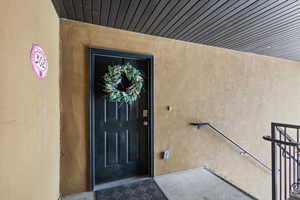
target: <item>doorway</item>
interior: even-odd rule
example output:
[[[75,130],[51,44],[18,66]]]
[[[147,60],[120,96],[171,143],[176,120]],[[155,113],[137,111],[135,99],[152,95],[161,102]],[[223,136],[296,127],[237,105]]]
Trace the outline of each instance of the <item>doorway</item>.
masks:
[[[90,86],[90,143],[91,189],[96,190],[98,185],[129,179],[153,176],[153,56],[149,55],[124,52],[103,49],[89,48],[90,64],[90,74],[89,72]],[[106,94],[103,90],[104,81],[103,77],[106,72],[109,65],[123,65],[129,63],[142,73],[144,81],[143,87],[139,97],[134,103],[130,104],[119,102],[109,101]],[[129,84],[125,79],[124,85]]]

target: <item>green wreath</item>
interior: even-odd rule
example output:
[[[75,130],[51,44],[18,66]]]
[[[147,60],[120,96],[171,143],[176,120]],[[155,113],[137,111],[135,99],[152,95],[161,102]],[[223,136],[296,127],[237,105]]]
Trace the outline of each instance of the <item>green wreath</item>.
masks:
[[[125,103],[131,104],[136,101],[140,94],[143,87],[143,84],[144,80],[140,71],[132,66],[132,65],[128,63],[124,65],[109,65],[107,71],[107,72],[104,76],[104,89],[103,89],[106,94],[109,101]],[[118,89],[118,85],[121,83],[122,79],[122,75],[125,75],[126,77],[129,81],[131,85],[123,91]]]

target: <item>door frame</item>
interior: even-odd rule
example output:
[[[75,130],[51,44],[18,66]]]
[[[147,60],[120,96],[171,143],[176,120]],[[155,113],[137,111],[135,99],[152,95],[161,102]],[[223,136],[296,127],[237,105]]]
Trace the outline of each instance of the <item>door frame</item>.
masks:
[[[89,114],[88,118],[89,122],[89,146],[90,144],[89,153],[89,160],[90,168],[89,166],[90,172],[89,171],[90,178],[90,190],[95,191],[97,190],[94,174],[95,174],[95,168],[94,164],[95,154],[94,146],[95,148],[94,139],[95,130],[94,127],[94,121],[95,117],[94,112],[95,105],[94,98],[95,98],[94,91],[94,72],[95,56],[105,56],[126,58],[135,59],[147,59],[149,63],[150,67],[148,74],[149,78],[148,99],[148,134],[149,132],[148,139],[148,167],[146,177],[154,177],[154,59],[152,55],[121,51],[113,50],[109,49],[93,48],[88,48],[89,64],[89,109]]]

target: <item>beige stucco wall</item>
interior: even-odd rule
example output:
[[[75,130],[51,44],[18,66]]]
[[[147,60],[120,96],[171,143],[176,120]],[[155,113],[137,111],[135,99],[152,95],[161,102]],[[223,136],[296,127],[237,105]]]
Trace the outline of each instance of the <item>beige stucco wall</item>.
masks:
[[[59,193],[59,129],[60,125],[59,104],[59,20],[50,0],[27,0],[23,1],[9,0],[7,1],[1,1],[0,12],[0,65],[1,69],[0,78],[0,89],[1,93],[0,104],[0,199],[7,200],[54,200],[58,199]],[[48,78],[39,81],[32,70],[29,57],[31,47],[34,42],[41,45],[48,54],[49,64]]]
[[[278,122],[300,124],[300,64],[296,62],[217,48],[157,37],[72,21],[61,20],[62,60],[62,149],[64,156],[61,160],[61,192],[65,194],[79,192],[88,190],[88,75],[88,47],[106,48],[154,55],[155,79],[155,174],[158,175],[185,169],[202,166],[206,166],[253,195],[263,200],[271,200],[271,177],[269,173],[247,158],[240,156],[236,150],[222,138],[205,128],[199,130],[187,124],[194,121],[207,121],[212,123],[270,166],[270,144],[262,140],[261,136],[270,134],[270,122]],[[169,160],[164,161],[159,158],[159,153],[164,150],[169,150],[171,155]],[[166,109],[167,105],[173,107],[171,112]]]

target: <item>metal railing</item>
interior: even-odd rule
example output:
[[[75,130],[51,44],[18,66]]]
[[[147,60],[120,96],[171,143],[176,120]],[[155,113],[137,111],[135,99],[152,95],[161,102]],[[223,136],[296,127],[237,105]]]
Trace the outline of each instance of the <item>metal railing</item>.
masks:
[[[259,164],[263,167],[269,171],[271,171],[271,168],[269,167],[259,159],[244,148],[236,142],[227,136],[218,129],[209,123],[207,122],[203,123],[190,123],[190,125],[197,126],[197,128],[202,128],[200,127],[206,126],[208,127],[223,137],[233,145],[240,150],[240,154],[248,156]]]
[[[300,145],[299,140],[300,126],[293,125],[287,124],[275,123],[271,123],[271,136],[264,136],[263,139],[271,142],[272,166],[272,200],[287,200],[293,192],[300,189],[300,170],[299,159]]]

